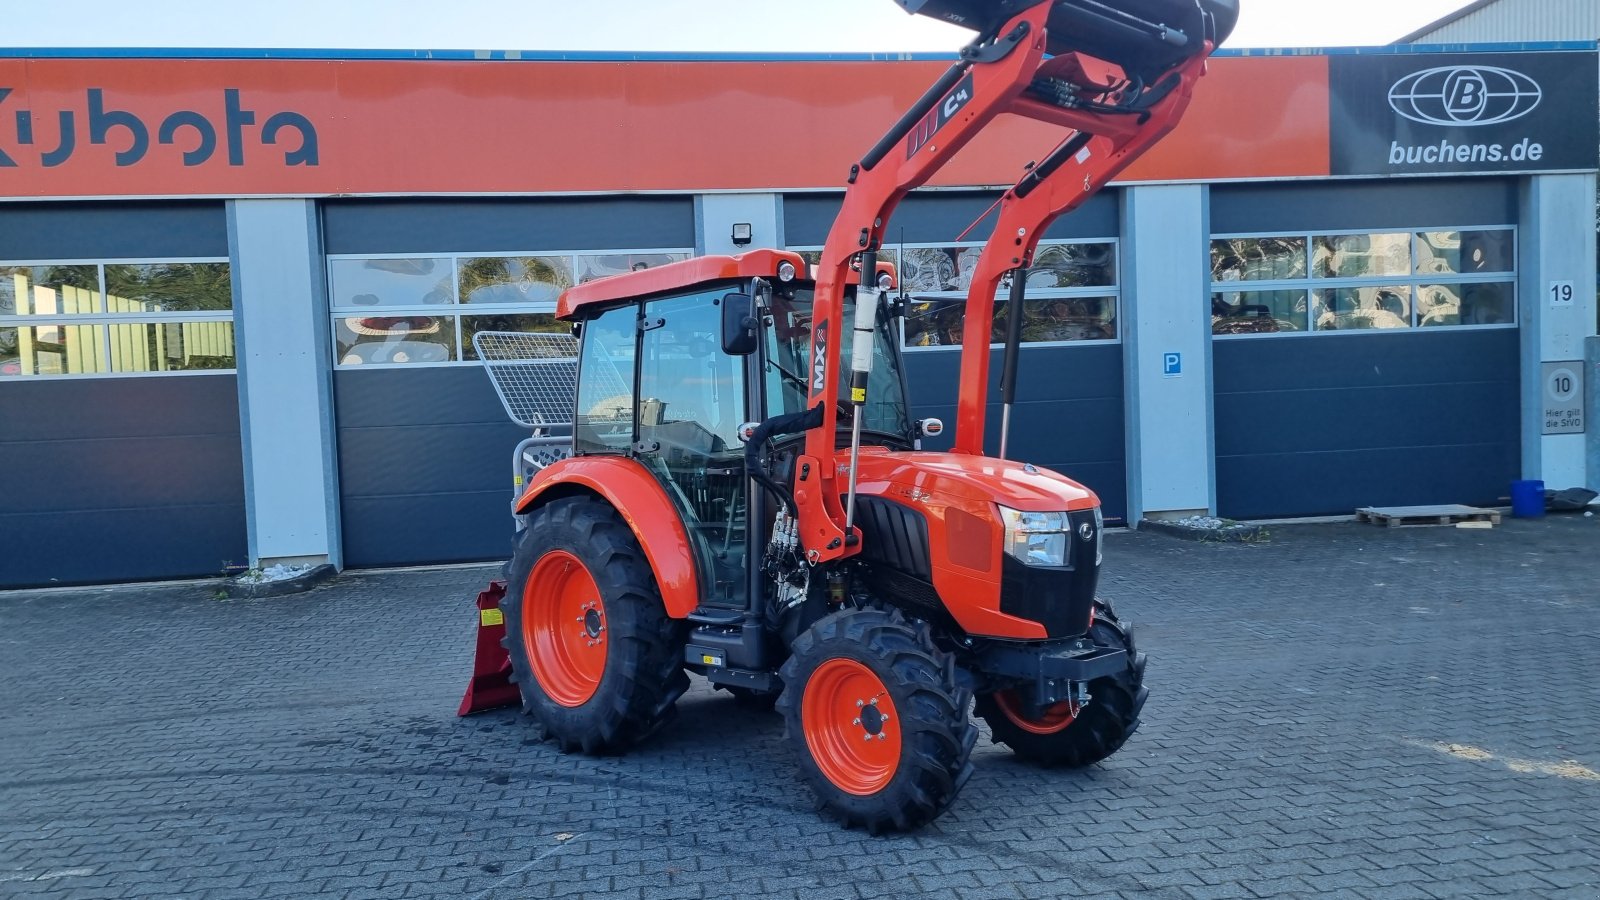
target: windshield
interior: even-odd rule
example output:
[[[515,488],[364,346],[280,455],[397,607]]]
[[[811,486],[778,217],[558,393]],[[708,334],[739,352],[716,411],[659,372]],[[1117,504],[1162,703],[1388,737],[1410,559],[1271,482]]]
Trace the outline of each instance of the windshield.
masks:
[[[766,329],[765,382],[769,416],[804,411],[808,396],[807,381],[814,291],[809,287],[786,291],[781,288],[774,295],[772,302],[773,327]],[[874,359],[861,430],[911,446],[910,429],[894,336],[885,317],[880,316],[874,347]],[[839,380],[840,399],[844,400],[848,391],[850,347],[848,337],[838,349],[841,376]],[[849,427],[853,418],[853,408],[845,402],[840,408],[839,425]],[[844,307],[845,334],[849,335],[854,313],[853,301],[847,300]]]

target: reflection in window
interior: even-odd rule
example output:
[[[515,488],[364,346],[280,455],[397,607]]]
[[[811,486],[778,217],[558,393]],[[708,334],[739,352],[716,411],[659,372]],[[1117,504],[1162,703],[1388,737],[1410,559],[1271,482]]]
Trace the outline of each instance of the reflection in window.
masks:
[[[1418,290],[1418,313],[1420,326],[1486,325],[1511,324],[1515,323],[1515,284],[1507,282],[1497,283],[1474,283],[1421,286]]]
[[[478,257],[459,260],[459,279],[460,301],[465,304],[518,304],[534,302],[554,303],[562,291],[573,285],[570,259],[565,257]]]
[[[155,263],[105,265],[107,311],[113,313],[208,312],[231,310],[233,305],[228,263]]]
[[[557,319],[553,314],[503,314],[499,315],[474,315],[462,317],[462,358],[466,360],[479,360],[474,343],[474,336],[481,331],[489,332],[543,333],[570,335],[573,327],[568,323]]]
[[[1312,270],[1315,278],[1363,278],[1377,276],[1405,276],[1411,273],[1411,236],[1407,233],[1359,234],[1315,237]]]
[[[1282,280],[1302,279],[1306,277],[1306,239],[1297,237],[1267,237],[1214,240],[1211,247],[1212,281],[1219,282]]]
[[[1117,338],[1117,299],[1113,297],[1025,297],[1021,338],[1023,343],[1045,343],[1113,340]],[[904,326],[904,340],[907,347],[961,346],[965,324],[965,299],[914,299],[909,303]],[[991,343],[1003,343],[1006,337],[1008,306],[1003,295],[996,302],[990,338]]]
[[[1458,231],[1426,232],[1417,234],[1417,274],[1450,274],[1511,273],[1514,267],[1514,232],[1510,230]]]
[[[1298,235],[1219,238],[1212,241],[1212,293],[1210,298],[1213,334],[1234,336],[1306,331],[1399,330],[1415,327],[1515,325],[1517,316],[1514,276],[1516,233],[1511,227],[1478,229],[1304,237]],[[1304,271],[1302,248],[1311,247],[1310,272]]]
[[[1388,330],[1409,328],[1411,324],[1411,287],[1402,285],[1381,287],[1362,287],[1319,289],[1313,292],[1312,316],[1317,331],[1349,330]]]
[[[966,292],[969,288],[982,248],[974,247],[937,247],[909,248],[904,251],[899,273],[902,283],[908,292]]]
[[[105,336],[101,325],[51,325],[0,327],[0,376],[40,376],[94,374],[105,372]]]
[[[137,373],[234,369],[236,364],[232,321],[193,321],[189,322],[115,323],[108,326],[111,372]]]
[[[1043,343],[1069,341],[1113,340],[1117,337],[1116,300],[1111,297],[1073,297],[1038,300],[1027,299],[1023,305],[1022,342],[1027,343]],[[1008,309],[1002,304],[997,304],[992,341],[1004,341],[1007,330],[1006,316]]]
[[[454,316],[393,315],[389,316],[343,317],[334,322],[339,365],[440,363],[457,359]]]
[[[1035,254],[1034,264],[1028,271],[1026,282],[1029,289],[1088,287],[1112,287],[1117,283],[1115,245],[1107,243],[1093,244],[1057,244],[1041,246]]]
[[[1303,290],[1270,291],[1256,291],[1213,293],[1212,298],[1211,320],[1213,334],[1225,335],[1297,332],[1305,331],[1308,319],[1307,292]]]
[[[330,266],[332,304],[337,307],[361,307],[430,305],[451,304],[453,300],[453,277],[449,258],[405,258],[401,259],[332,259]]]
[[[904,324],[904,343],[909,347],[961,346],[962,341],[964,321],[965,300],[955,299],[924,299],[914,298],[908,303]]]
[[[688,254],[680,253],[645,253],[641,254],[611,254],[579,255],[576,259],[577,282],[584,283],[598,278],[656,267],[672,262],[688,259]]]
[[[0,377],[155,373],[197,370],[232,370],[235,366],[230,269],[226,262],[175,262],[127,264],[123,263],[16,266],[0,267]],[[155,315],[186,312],[181,321],[161,322],[129,321],[136,315]]]
[[[92,314],[100,312],[98,265],[42,266],[0,266],[0,316],[34,316]]]

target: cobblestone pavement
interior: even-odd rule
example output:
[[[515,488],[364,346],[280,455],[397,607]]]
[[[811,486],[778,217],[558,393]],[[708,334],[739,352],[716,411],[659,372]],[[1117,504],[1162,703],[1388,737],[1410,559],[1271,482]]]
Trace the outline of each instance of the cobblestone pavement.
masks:
[[[348,575],[305,596],[223,603],[202,586],[0,594],[0,897],[371,897],[997,897],[1600,897],[1600,518],[1510,523],[1493,531],[1343,525],[1278,527],[1266,545],[1198,545],[1150,533],[1109,538],[1104,593],[1140,625],[1153,693],[1141,732],[1112,760],[1084,771],[1037,771],[981,740],[976,773],[949,814],[917,835],[879,839],[840,829],[813,813],[775,715],[749,711],[700,684],[681,701],[678,722],[628,757],[599,759],[559,755],[512,712],[453,717],[469,669],[474,595],[490,568]]]

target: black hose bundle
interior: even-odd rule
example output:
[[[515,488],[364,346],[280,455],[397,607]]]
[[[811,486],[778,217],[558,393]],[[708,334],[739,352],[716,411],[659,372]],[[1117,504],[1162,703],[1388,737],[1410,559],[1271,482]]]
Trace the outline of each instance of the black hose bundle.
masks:
[[[758,424],[747,440],[745,447],[746,470],[748,475],[779,498],[791,515],[797,510],[797,505],[790,491],[770,477],[760,455],[771,438],[803,432],[821,426],[823,418],[823,407],[820,403],[808,411],[774,416]]]

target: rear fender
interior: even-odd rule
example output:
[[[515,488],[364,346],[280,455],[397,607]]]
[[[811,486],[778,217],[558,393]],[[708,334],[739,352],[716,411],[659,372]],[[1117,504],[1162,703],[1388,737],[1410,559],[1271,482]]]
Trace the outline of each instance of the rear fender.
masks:
[[[637,460],[612,456],[587,456],[561,460],[541,470],[531,479],[515,510],[520,516],[561,497],[584,493],[601,496],[618,511],[637,539],[653,571],[668,614],[674,618],[686,618],[700,603],[692,546],[680,514],[659,481]]]

